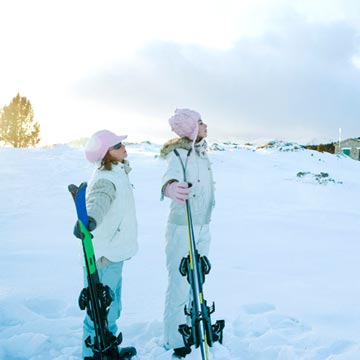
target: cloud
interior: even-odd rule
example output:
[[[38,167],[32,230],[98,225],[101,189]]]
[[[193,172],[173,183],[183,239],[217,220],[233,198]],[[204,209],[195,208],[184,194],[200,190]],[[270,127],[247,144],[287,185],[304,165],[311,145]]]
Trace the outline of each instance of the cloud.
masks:
[[[164,121],[164,113],[170,116],[176,107],[189,107],[198,110],[219,136],[247,138],[266,137],[279,137],[291,139],[335,138],[339,127],[349,136],[360,136],[360,112],[358,103],[360,96],[360,71],[351,60],[359,51],[359,39],[356,29],[344,22],[312,23],[292,12],[279,20],[272,30],[258,37],[243,37],[229,50],[210,49],[195,45],[183,45],[167,42],[155,42],[142,49],[131,61],[121,62],[80,81],[76,90],[79,95],[117,108],[124,109]]]

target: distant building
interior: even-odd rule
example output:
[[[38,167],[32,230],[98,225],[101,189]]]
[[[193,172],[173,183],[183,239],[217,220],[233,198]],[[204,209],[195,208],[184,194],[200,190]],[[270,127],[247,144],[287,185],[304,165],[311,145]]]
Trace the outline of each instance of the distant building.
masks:
[[[356,138],[352,138],[341,141],[339,147],[339,143],[335,143],[335,154],[342,153],[350,157],[355,160],[360,160],[360,137]]]

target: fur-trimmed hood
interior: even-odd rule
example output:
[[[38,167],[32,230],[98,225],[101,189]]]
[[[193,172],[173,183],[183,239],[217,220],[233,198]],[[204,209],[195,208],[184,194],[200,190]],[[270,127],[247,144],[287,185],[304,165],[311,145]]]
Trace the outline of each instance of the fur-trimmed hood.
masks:
[[[160,157],[165,159],[167,155],[175,149],[179,149],[179,148],[187,150],[190,150],[192,147],[192,141],[185,137],[180,137],[182,138],[175,138],[168,141],[164,144],[160,152]],[[197,144],[195,144],[195,149],[197,152],[201,150],[203,151],[206,149],[207,145],[206,141],[202,140]]]

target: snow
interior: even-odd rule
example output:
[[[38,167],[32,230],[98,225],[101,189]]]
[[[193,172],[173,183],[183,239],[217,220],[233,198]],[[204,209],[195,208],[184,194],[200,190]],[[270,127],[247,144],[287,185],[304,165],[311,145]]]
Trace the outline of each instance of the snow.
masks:
[[[358,228],[359,224],[360,163],[343,156],[309,151],[285,142],[262,148],[232,144],[218,144],[209,152],[216,182],[216,204],[212,224],[212,242],[210,256],[212,269],[205,282],[205,299],[217,305],[212,320],[225,319],[224,344],[211,347],[211,359],[219,360],[358,360],[360,356],[359,334],[360,330],[360,287],[358,277],[360,272]],[[78,309],[77,302],[83,279],[79,241],[71,234],[76,217],[72,199],[66,188],[69,183],[79,184],[89,178],[92,168],[84,158],[82,149],[59,145],[44,149],[18,149],[0,147],[0,181],[1,187],[0,220],[1,235],[0,248],[0,359],[13,360],[76,360],[81,359],[82,312]],[[136,346],[140,360],[171,359],[171,354],[162,347],[162,316],[167,278],[164,254],[164,234],[169,202],[160,200],[161,177],[166,163],[158,157],[160,145],[143,143],[128,145],[129,159],[133,170],[130,174],[135,194],[139,227],[139,253],[124,265],[123,310],[119,325],[124,337],[123,346]],[[199,359],[199,350],[194,350],[186,359]]]

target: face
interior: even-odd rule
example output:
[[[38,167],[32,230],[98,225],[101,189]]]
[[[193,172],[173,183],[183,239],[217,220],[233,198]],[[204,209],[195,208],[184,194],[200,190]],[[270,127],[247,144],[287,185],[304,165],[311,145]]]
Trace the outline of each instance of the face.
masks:
[[[198,121],[199,125],[198,138],[197,137],[198,141],[199,141],[207,136],[207,126],[201,119]]]
[[[117,144],[113,146],[109,149],[110,154],[118,161],[123,163],[125,159],[128,155],[124,144],[120,142],[120,143]]]

